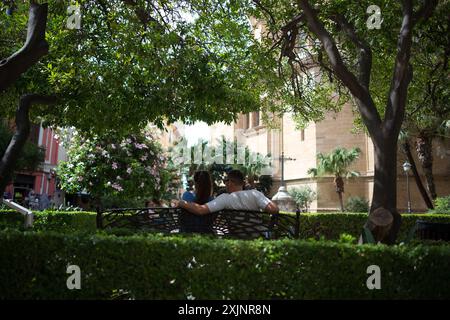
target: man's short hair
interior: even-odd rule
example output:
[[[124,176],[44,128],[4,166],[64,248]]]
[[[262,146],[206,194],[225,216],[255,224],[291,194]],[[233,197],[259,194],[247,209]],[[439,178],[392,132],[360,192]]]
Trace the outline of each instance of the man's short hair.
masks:
[[[228,172],[228,178],[236,184],[244,184],[244,177],[243,173],[239,170],[232,170]]]

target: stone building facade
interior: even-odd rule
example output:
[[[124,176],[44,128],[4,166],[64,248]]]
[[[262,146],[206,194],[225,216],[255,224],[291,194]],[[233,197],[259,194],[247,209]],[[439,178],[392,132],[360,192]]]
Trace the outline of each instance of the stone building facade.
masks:
[[[262,121],[259,112],[240,115],[238,121],[231,125],[217,124],[212,126],[210,137],[205,139],[213,142],[223,134],[229,138],[239,135],[239,139],[253,151],[263,154],[271,154],[273,160],[273,173],[274,185],[271,193],[275,194],[279,187],[281,178],[280,159],[283,149],[286,158],[292,158],[296,160],[285,161],[284,179],[288,188],[309,185],[317,194],[317,199],[311,205],[311,211],[334,211],[339,210],[339,200],[334,187],[332,176],[314,179],[307,174],[308,169],[316,166],[316,154],[321,153],[328,153],[338,146],[348,148],[359,147],[361,151],[360,158],[349,168],[360,173],[359,177],[345,180],[344,204],[349,197],[358,196],[370,201],[372,197],[374,170],[374,150],[372,142],[369,136],[363,132],[354,133],[354,115],[350,104],[346,104],[339,113],[332,112],[328,113],[323,121],[311,123],[303,130],[297,129],[291,114],[285,114],[278,129],[269,129]],[[438,196],[450,195],[450,139],[434,141],[433,148],[434,165],[433,170]],[[406,159],[404,153],[399,149],[397,164],[397,198],[399,210],[406,211],[408,198],[407,193],[406,176],[402,166]],[[409,176],[410,193],[412,210],[416,212],[426,211],[426,206],[418,190],[411,172]],[[412,151],[420,174],[421,170],[416,153]],[[422,180],[425,186],[425,177],[421,175]]]

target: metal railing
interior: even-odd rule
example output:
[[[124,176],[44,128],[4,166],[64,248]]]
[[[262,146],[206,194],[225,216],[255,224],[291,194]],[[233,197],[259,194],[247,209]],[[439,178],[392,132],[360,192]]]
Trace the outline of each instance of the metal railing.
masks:
[[[16,203],[9,199],[3,199],[3,203],[7,206],[19,212],[23,215],[25,216],[25,221],[24,225],[26,229],[32,227],[34,218],[32,211]]]

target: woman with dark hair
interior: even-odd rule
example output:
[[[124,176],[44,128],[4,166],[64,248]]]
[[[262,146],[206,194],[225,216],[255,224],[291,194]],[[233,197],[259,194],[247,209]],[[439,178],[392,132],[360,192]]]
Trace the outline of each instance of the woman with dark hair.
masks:
[[[189,202],[194,202],[201,205],[213,200],[212,193],[212,180],[210,175],[208,171],[197,171],[194,175],[194,192],[186,191],[182,196],[182,200]]]
[[[213,186],[211,177],[208,171],[197,171],[194,175],[194,193],[186,191],[183,195],[181,199],[187,202],[194,202],[201,205],[213,200],[212,194]],[[184,212],[180,216],[180,222],[181,232],[210,233],[214,233],[213,228],[213,221],[214,217],[212,215],[206,216],[200,216],[194,215],[188,212]]]

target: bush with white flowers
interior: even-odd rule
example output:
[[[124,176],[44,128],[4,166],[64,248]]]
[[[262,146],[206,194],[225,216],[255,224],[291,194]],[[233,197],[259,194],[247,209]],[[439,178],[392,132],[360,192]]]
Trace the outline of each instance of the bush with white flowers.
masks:
[[[138,198],[152,200],[159,200],[165,196],[173,178],[173,173],[168,169],[166,164],[167,160],[162,148],[149,133],[140,133],[121,139],[111,135],[104,137],[95,136],[87,138],[75,133],[71,140],[68,150],[68,161],[61,163],[58,167],[57,172],[62,189],[69,193],[74,193],[84,191],[90,193],[93,198],[99,200],[105,197],[113,197],[119,199],[133,199]]]

